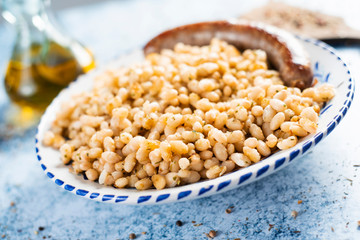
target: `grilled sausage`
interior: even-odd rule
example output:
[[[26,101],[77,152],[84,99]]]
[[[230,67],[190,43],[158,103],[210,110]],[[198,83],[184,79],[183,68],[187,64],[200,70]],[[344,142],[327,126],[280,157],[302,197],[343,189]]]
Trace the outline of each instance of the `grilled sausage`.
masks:
[[[306,52],[300,42],[292,35],[285,31],[275,27],[258,23],[245,21],[235,20],[237,21],[223,21],[203,22],[181,26],[164,32],[160,34],[148,42],[144,48],[145,55],[156,52],[160,52],[161,49],[173,49],[176,43],[181,42],[185,44],[201,46],[209,44],[212,38],[217,38],[225,41],[241,50],[244,49],[261,49],[265,51],[271,64],[278,70],[282,79],[287,86],[303,89],[311,86],[313,81],[313,74],[310,65],[310,61]]]

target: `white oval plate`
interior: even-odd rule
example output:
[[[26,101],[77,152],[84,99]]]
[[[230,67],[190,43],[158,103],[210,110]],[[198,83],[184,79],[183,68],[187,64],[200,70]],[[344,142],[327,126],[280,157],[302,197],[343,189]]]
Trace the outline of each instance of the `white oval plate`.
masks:
[[[134,189],[117,189],[113,187],[102,185],[85,179],[83,175],[76,175],[69,172],[69,166],[65,166],[60,159],[60,152],[42,144],[44,133],[49,129],[63,101],[70,98],[73,94],[92,89],[92,79],[105,69],[98,69],[82,76],[59,94],[47,109],[40,122],[36,138],[36,151],[38,160],[45,174],[60,187],[79,196],[98,201],[125,204],[156,204],[187,200],[208,196],[233,189],[257,180],[274,172],[289,164],[293,160],[304,154],[314,147],[335,128],[346,114],[354,96],[355,85],[347,66],[336,53],[334,49],[322,42],[316,40],[299,38],[309,53],[313,67],[315,76],[321,82],[328,82],[336,86],[336,95],[321,111],[317,133],[303,138],[297,145],[290,149],[278,152],[255,164],[248,167],[211,180],[207,180],[192,184],[160,190],[153,189],[142,191]],[[113,63],[112,66],[127,65],[143,59],[142,51],[138,50]]]

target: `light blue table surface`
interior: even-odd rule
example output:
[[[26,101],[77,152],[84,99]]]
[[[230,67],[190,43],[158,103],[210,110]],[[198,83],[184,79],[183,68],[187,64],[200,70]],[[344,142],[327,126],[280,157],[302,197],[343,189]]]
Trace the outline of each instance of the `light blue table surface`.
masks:
[[[359,168],[355,166],[360,164],[360,113],[360,102],[357,93],[353,104],[347,116],[335,130],[311,152],[280,171],[261,180],[231,191],[198,200],[155,206],[128,206],[104,204],[81,198],[60,189],[44,175],[35,157],[34,144],[34,129],[21,136],[10,139],[0,139],[0,239],[55,239],[128,239],[129,233],[135,233],[138,239],[207,239],[204,233],[214,230],[218,231],[217,239],[360,239],[360,230],[358,226],[360,219],[360,184]],[[97,4],[64,10],[58,13],[60,20],[70,34],[92,49],[100,66],[125,52],[143,45],[150,38],[164,29],[185,23],[204,20],[234,17],[267,1],[256,2],[231,0],[219,1],[212,0],[184,1],[166,0],[103,1]],[[357,11],[351,1],[343,1],[341,11],[336,1],[297,1],[296,5],[303,5],[330,13],[343,15],[353,26],[355,18],[359,21]],[[9,57],[15,33],[10,26],[0,25],[0,75],[3,76],[6,63]],[[360,51],[355,49],[339,49],[357,75],[360,62]],[[0,92],[0,110],[2,116],[8,100],[1,85]],[[291,215],[293,209],[300,213],[295,220]],[[233,205],[233,213],[227,214],[224,210]],[[179,219],[185,224],[180,228],[174,223]],[[196,221],[201,226],[195,226],[191,221]],[[44,227],[44,231],[39,231],[39,226]]]

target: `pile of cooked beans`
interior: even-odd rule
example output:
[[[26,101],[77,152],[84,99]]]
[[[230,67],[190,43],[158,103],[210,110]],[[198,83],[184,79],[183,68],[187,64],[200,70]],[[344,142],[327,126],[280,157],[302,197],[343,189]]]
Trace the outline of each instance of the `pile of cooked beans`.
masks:
[[[71,164],[74,173],[84,173],[89,180],[119,188],[134,187],[139,190],[152,188],[161,189],[215,178],[258,162],[279,149],[287,149],[293,147],[300,138],[316,132],[319,113],[323,103],[333,98],[335,92],[331,85],[325,84],[303,90],[284,86],[277,71],[268,69],[266,53],[261,50],[246,50],[241,53],[235,47],[217,39],[213,39],[209,46],[190,46],[179,43],[171,50],[164,50],[159,54],[149,54],[143,63],[124,68],[109,69],[95,78],[93,89],[74,96],[62,105],[49,131],[44,134],[43,143],[60,150],[62,160],[64,164]]]

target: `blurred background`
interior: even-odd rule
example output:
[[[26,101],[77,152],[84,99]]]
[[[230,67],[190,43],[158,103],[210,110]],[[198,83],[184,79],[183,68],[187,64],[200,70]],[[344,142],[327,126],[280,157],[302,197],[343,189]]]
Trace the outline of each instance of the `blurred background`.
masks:
[[[199,0],[183,0],[181,1],[171,0],[79,0],[75,1],[67,0],[52,0],[51,8],[62,26],[70,35],[92,49],[100,63],[108,61],[125,50],[140,46],[156,34],[165,29],[178,25],[191,22],[214,19],[220,19],[237,17],[265,4],[270,2],[266,0],[259,0],[251,2],[240,0],[222,0],[224,1],[212,0],[205,1]],[[358,10],[359,5],[358,1],[348,0],[341,1],[341,11],[339,8],[339,1],[334,1],[320,0],[316,1],[302,0],[293,1],[291,0],[285,0],[281,1],[270,1],[271,2],[284,2],[294,6],[301,7],[344,18],[346,24],[354,28],[360,29]],[[13,43],[14,33],[13,29],[2,19],[0,20],[1,36],[0,43],[6,50],[2,53],[5,57],[11,49]],[[0,69],[4,69],[4,63],[0,61]]]

